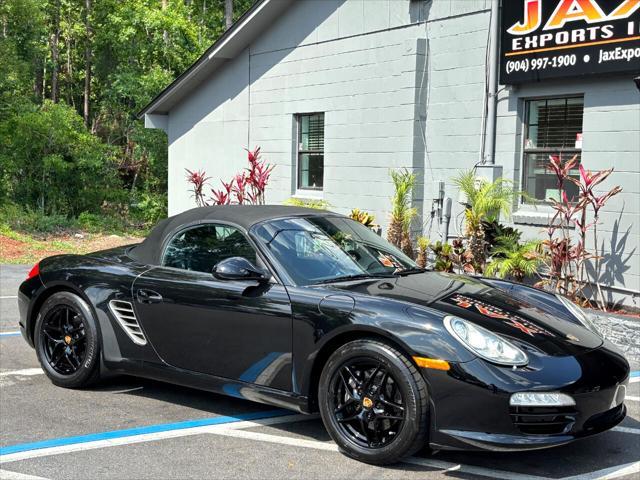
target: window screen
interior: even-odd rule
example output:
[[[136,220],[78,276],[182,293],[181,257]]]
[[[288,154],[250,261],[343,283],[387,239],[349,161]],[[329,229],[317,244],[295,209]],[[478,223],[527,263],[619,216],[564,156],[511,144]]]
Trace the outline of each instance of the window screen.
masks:
[[[578,161],[574,169],[570,172],[571,176],[578,178],[578,167],[581,155],[582,145],[582,130],[584,105],[583,97],[566,97],[549,99],[531,100],[526,102],[526,113],[523,176],[523,188],[532,199],[547,201],[551,198],[559,199],[556,176],[549,167],[550,156],[559,156],[563,163],[577,155]],[[569,198],[577,198],[577,188],[572,182],[567,182],[564,187]]]
[[[297,115],[298,147],[297,172],[298,178],[297,189],[322,190],[323,186],[324,156],[324,113],[314,113],[312,114],[303,114]]]

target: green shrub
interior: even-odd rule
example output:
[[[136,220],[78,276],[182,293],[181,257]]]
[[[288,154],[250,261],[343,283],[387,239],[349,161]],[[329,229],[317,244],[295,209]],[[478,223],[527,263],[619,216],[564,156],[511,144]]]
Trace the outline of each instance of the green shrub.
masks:
[[[146,192],[140,195],[140,201],[134,205],[134,214],[146,225],[153,225],[167,216],[167,196],[162,194],[157,194]]]
[[[282,202],[286,205],[300,207],[310,208],[322,210],[327,210],[331,206],[329,202],[319,199],[308,199],[292,197]]]
[[[47,101],[40,107],[26,108],[0,123],[0,163],[3,167],[2,196],[31,210],[38,210],[43,214],[53,216],[62,215],[71,217],[85,210],[97,213],[103,201],[109,200],[122,189],[112,148],[107,146],[85,129],[82,119],[72,107]]]
[[[24,209],[17,205],[9,203],[4,205],[0,209],[0,223],[6,225],[12,230],[45,234],[58,233],[75,227],[75,221],[66,217],[65,215],[45,215],[36,210]]]

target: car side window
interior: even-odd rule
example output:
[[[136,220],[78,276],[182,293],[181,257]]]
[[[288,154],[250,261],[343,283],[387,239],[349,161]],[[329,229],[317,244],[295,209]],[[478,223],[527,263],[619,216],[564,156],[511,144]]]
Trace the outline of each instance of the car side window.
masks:
[[[210,273],[217,263],[227,258],[239,256],[244,257],[256,265],[256,252],[243,233],[234,227],[217,224],[206,224],[187,229],[175,235],[165,249],[163,260],[163,266]]]

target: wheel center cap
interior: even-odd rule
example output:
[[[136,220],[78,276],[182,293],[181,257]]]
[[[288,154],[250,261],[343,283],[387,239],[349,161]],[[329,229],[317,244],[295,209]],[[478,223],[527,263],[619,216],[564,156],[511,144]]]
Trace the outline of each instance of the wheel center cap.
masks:
[[[364,397],[362,401],[362,405],[366,408],[368,409],[372,407],[373,406],[373,402],[370,398],[366,397]]]
[[[67,335],[64,338],[64,340],[67,345],[71,344],[72,339],[71,336]]]

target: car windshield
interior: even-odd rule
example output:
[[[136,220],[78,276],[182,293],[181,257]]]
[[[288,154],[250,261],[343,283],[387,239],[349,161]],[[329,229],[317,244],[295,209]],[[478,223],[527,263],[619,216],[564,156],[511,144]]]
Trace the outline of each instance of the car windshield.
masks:
[[[273,255],[297,285],[306,285],[351,279],[393,275],[405,271],[413,271],[418,267],[412,260],[359,222],[343,217],[317,216],[275,220],[259,225],[254,231],[259,240]]]

